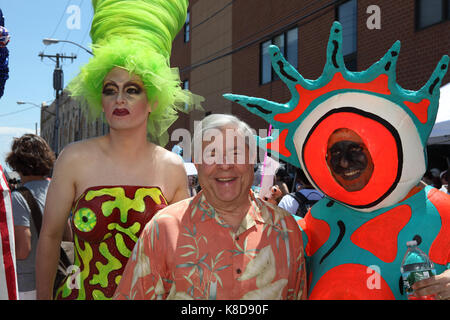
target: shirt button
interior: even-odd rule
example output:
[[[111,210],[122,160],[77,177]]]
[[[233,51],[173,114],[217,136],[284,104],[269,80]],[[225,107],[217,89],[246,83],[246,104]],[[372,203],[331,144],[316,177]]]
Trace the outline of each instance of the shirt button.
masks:
[[[239,241],[239,236],[237,236],[236,239],[236,241]]]
[[[239,267],[236,271],[238,275],[239,274],[242,272],[240,268]]]

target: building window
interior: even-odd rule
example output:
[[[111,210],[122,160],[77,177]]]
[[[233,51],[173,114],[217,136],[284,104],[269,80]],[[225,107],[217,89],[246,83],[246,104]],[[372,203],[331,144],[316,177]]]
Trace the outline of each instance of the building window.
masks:
[[[183,89],[185,90],[189,90],[189,80],[184,80],[182,83]],[[188,103],[185,103],[185,111],[188,111],[189,106]]]
[[[268,51],[270,45],[274,45],[278,46],[281,52],[289,63],[295,68],[298,69],[298,29],[297,27],[274,37],[273,38],[262,43],[260,47],[260,83],[265,84],[279,79],[278,75],[272,71],[271,59]]]
[[[295,68],[298,69],[298,28],[296,28],[289,30],[286,34],[287,37],[286,42],[286,52],[288,59],[289,63]]]
[[[342,37],[342,53],[344,58],[344,62],[348,70],[353,71],[357,70],[357,0],[351,0],[342,4],[337,7],[337,20],[341,23],[343,32]]]
[[[446,20],[450,20],[450,0],[416,0],[416,29],[420,30],[421,29],[440,23]]]
[[[184,28],[184,42],[187,43],[190,41],[190,11],[188,11],[187,14],[185,23]]]
[[[261,78],[260,80],[261,84],[264,84],[272,81],[272,69],[270,57],[269,52],[268,50],[270,45],[272,44],[271,40],[262,43],[260,56],[261,56]]]
[[[450,0],[447,0],[446,7],[447,5],[447,20],[450,20]]]

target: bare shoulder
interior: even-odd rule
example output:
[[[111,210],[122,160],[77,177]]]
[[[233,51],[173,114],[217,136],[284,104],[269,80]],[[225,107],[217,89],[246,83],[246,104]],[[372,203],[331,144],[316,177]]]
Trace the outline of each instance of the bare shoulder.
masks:
[[[159,146],[155,146],[155,152],[156,158],[161,165],[162,163],[164,167],[166,167],[171,170],[184,170],[184,167],[182,158],[173,152],[167,150]]]
[[[181,157],[176,154],[161,147],[157,146],[153,149],[155,162],[154,167],[155,171],[158,172],[158,177],[159,185],[162,189],[165,196],[169,203],[174,203],[182,199],[189,197],[188,182],[186,171]]]
[[[57,159],[55,165],[53,172],[53,176],[54,178],[58,177],[66,179],[77,185],[79,181],[85,179],[91,175],[92,175],[92,171],[96,171],[95,165],[101,157],[101,149],[102,141],[101,137],[75,142],[68,145],[62,150]]]
[[[92,163],[99,153],[101,142],[101,136],[96,138],[90,139],[72,143],[68,145],[63,149],[59,155],[55,164],[55,171],[63,171],[67,173],[72,172],[76,172],[77,169],[84,167],[88,164]]]

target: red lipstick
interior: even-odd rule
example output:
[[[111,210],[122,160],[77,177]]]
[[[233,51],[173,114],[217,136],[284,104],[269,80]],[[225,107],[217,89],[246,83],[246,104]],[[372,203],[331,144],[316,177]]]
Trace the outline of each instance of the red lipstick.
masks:
[[[113,111],[113,115],[118,116],[125,116],[129,114],[129,111],[127,109],[123,108],[118,108]]]

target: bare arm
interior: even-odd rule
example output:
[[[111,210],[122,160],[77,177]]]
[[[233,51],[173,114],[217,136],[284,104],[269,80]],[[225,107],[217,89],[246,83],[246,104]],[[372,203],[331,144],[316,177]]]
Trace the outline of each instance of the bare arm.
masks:
[[[72,231],[70,223],[70,220],[68,220],[66,224],[62,240],[64,241],[73,242],[73,238]]]
[[[59,250],[64,232],[66,228],[71,206],[75,196],[75,180],[74,176],[77,171],[77,161],[71,154],[74,150],[69,149],[62,152],[55,165],[52,180],[49,187],[44,212],[42,226],[37,248],[36,263],[36,281],[37,299],[52,299],[53,287],[59,256]]]
[[[169,200],[169,204],[172,204],[190,197],[188,177],[182,161],[178,156],[174,156],[170,155],[171,157],[169,166],[166,166],[167,170],[167,175],[166,185],[167,185],[174,189],[173,197]]]
[[[14,227],[15,237],[15,241],[16,259],[21,260],[23,260],[27,258],[31,250],[31,232],[29,227],[25,226],[16,226]]]
[[[175,192],[174,196],[170,202],[170,204],[172,204],[190,197],[189,189],[188,184],[188,180],[186,172],[183,165],[180,167],[178,166],[174,174],[174,181],[177,188]]]

